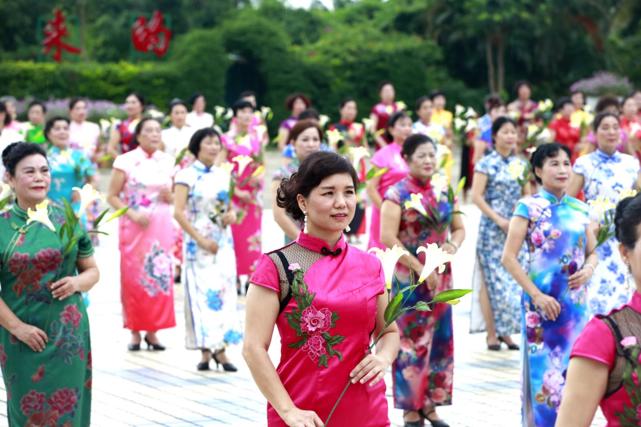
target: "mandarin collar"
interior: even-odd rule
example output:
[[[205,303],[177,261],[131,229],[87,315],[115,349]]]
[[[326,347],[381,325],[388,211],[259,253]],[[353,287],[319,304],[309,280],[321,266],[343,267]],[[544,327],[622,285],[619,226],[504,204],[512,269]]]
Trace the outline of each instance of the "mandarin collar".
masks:
[[[608,162],[614,162],[618,161],[619,157],[619,153],[616,149],[612,155],[608,154],[601,150],[602,149],[597,149],[595,152],[597,156],[601,161]]]
[[[135,148],[135,150],[139,150],[139,152],[144,158],[151,159],[156,159],[158,155],[160,150],[157,149],[152,153],[151,154],[146,151],[139,145]]]
[[[543,198],[547,200],[551,203],[554,204],[558,204],[562,203],[566,201],[568,196],[565,194],[559,199],[553,194],[549,192],[543,188],[539,189],[539,193]]]
[[[301,230],[296,241],[299,245],[309,250],[326,255],[338,256],[345,251],[347,244],[343,234],[336,244],[332,248],[323,240],[317,237],[308,234]]]
[[[428,190],[432,187],[431,182],[431,178],[423,182],[412,175],[408,173],[408,179],[410,183],[422,190]]]
[[[199,160],[197,158],[192,164],[198,171],[202,171],[203,172],[208,173],[213,169],[214,165],[210,166],[207,166]]]
[[[641,313],[641,294],[638,290],[636,291],[635,291],[631,299],[630,300],[628,305],[638,312]]]

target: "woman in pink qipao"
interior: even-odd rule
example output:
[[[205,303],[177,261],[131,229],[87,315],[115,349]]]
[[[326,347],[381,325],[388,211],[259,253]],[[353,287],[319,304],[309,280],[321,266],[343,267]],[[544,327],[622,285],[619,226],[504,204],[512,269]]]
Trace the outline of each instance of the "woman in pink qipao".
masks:
[[[342,232],[353,218],[356,202],[357,175],[348,161],[334,153],[319,152],[309,156],[291,178],[283,180],[278,191],[278,204],[297,220],[305,219],[306,227],[296,241],[276,251],[263,255],[253,276],[247,297],[245,340],[243,354],[259,388],[268,401],[268,426],[313,427],[323,426],[348,379],[353,381],[331,417],[330,426],[384,427],[390,425],[383,377],[399,350],[399,334],[395,323],[384,330],[384,312],[388,301],[381,263],[373,256],[347,244]],[[276,369],[267,353],[275,325],[282,340],[280,362]],[[375,355],[369,352],[370,340],[382,332]],[[305,285],[298,286],[301,276]]]

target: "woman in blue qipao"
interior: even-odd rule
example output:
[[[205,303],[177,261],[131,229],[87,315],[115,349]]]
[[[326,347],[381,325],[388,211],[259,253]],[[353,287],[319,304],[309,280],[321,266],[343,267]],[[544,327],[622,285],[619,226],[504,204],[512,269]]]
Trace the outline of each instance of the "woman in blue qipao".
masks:
[[[548,427],[554,425],[561,400],[571,348],[588,320],[587,293],[586,285],[594,272],[597,262],[594,226],[590,223],[588,205],[566,194],[571,171],[569,148],[556,143],[539,146],[531,160],[536,179],[542,187],[538,194],[523,199],[518,203],[510,224],[502,261],[505,267],[524,290],[522,298],[522,425],[529,427]],[[528,273],[519,264],[518,255],[524,240],[529,248]]]

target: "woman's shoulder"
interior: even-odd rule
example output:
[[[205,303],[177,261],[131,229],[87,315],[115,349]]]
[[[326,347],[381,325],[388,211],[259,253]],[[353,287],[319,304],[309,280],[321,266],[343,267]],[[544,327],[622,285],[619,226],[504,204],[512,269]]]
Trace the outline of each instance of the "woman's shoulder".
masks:
[[[378,257],[368,250],[364,250],[354,245],[348,244],[348,251],[351,258],[359,263],[359,271],[364,274],[369,273],[377,273],[381,270],[382,266],[381,262]]]

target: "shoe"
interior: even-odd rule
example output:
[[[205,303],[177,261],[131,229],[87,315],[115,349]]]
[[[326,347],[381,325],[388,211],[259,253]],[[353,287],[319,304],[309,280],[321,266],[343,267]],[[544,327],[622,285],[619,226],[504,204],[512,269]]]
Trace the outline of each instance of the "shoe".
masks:
[[[216,368],[219,369],[219,365],[222,365],[224,371],[227,372],[237,372],[238,370],[235,365],[229,362],[223,363],[222,363],[218,360],[217,355],[221,354],[225,351],[224,350],[220,350],[220,351],[213,353],[212,354],[212,358],[216,364]]]
[[[438,419],[440,420],[433,420],[429,418],[428,419],[428,415],[433,414],[435,414],[435,410],[433,408],[429,413],[428,411],[427,416],[424,411],[422,409],[418,411],[420,416],[422,417],[430,423],[432,427],[451,427],[445,421]]]
[[[499,337],[499,343],[495,344],[491,344],[487,343],[487,349],[491,351],[500,351],[501,349],[501,340]]]
[[[154,343],[150,342],[147,336],[145,336],[144,341],[146,342],[148,351],[150,349],[153,351],[162,351],[166,350],[166,347],[159,343]]]
[[[209,362],[200,362],[199,364],[198,362],[197,369],[199,371],[206,371],[210,370]]]
[[[498,338],[499,342],[505,343],[507,346],[509,350],[516,350],[516,351],[520,350],[520,349],[519,345],[512,343],[513,344],[508,344],[504,338],[500,336]]]
[[[140,351],[141,347],[140,343],[129,343],[127,347],[128,349],[128,351]]]
[[[423,427],[424,425],[423,419],[418,421],[404,421],[404,427]]]

